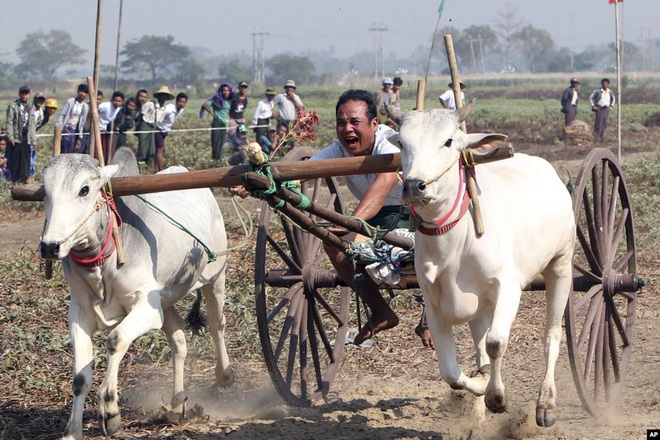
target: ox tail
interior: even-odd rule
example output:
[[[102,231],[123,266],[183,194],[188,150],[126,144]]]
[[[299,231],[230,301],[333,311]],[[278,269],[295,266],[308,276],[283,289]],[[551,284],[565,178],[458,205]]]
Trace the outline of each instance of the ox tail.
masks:
[[[568,178],[568,182],[566,183],[566,187],[570,195],[571,194],[572,196],[574,188],[574,187],[571,174],[570,173],[567,168],[563,167],[560,168],[567,172]]]
[[[201,309],[202,298],[203,298],[201,289],[196,289],[196,298],[186,318],[187,323],[193,334],[198,336],[201,335],[203,328],[207,326],[207,318],[202,314]]]

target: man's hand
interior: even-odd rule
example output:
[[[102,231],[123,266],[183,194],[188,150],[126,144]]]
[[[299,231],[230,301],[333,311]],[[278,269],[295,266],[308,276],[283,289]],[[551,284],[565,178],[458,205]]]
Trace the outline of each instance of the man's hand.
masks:
[[[250,194],[250,193],[246,188],[246,187],[242,185],[241,185],[236,186],[227,188],[232,195],[237,195],[243,199],[247,198]]]

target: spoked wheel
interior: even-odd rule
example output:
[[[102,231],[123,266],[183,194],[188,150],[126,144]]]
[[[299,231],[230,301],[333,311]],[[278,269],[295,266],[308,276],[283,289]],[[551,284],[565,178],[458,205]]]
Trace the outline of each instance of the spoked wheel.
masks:
[[[598,415],[616,406],[622,393],[631,355],[636,303],[636,292],[644,283],[636,275],[636,249],[631,205],[622,171],[614,155],[607,149],[595,149],[586,158],[577,180],[573,196],[573,207],[576,219],[577,241],[574,258],[574,289],[570,296],[565,315],[567,342],[571,367],[575,383],[584,408],[592,415]]]
[[[319,239],[299,229],[283,216],[278,216],[264,201],[258,232],[255,262],[256,306],[259,334],[266,364],[273,383],[279,394],[289,405],[304,406],[326,395],[339,368],[348,324],[350,293],[348,288],[339,286],[339,277],[330,263]],[[311,200],[343,214],[343,206],[334,177],[307,181],[301,184],[301,191]],[[291,151],[284,160],[289,161],[302,160],[311,156],[315,151],[310,148],[299,147]]]

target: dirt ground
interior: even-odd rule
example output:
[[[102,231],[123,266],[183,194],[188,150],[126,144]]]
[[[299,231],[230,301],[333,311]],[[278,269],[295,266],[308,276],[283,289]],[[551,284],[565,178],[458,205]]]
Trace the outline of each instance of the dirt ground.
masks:
[[[212,388],[212,365],[191,358],[187,365],[190,420],[179,426],[142,424],[146,413],[155,409],[168,397],[171,367],[166,363],[131,371],[131,381],[123,386],[123,425],[116,438],[127,439],[163,438],[168,439],[306,439],[461,439],[469,433],[466,423],[474,399],[465,392],[451,390],[439,377],[435,352],[423,347],[413,333],[415,322],[413,316],[405,318],[399,326],[375,338],[372,348],[347,347],[341,369],[326,401],[308,408],[291,408],[284,405],[271,384],[264,366],[235,359],[237,382],[229,389],[219,391]],[[595,420],[582,409],[570,369],[564,340],[557,367],[558,418],[553,428],[538,428],[535,423],[535,402],[544,369],[542,336],[545,301],[542,292],[525,293],[504,361],[504,380],[509,396],[509,410],[503,414],[487,414],[485,433],[487,439],[646,439],[646,429],[660,428],[660,335],[657,329],[660,316],[659,290],[657,284],[648,286],[638,295],[637,317],[633,352],[627,384],[618,410]],[[24,246],[35,250],[43,223],[43,215],[12,212],[2,216],[0,223],[0,240],[4,252],[13,252]],[[473,371],[473,353],[467,330],[456,330],[459,359],[464,371]],[[657,280],[660,258],[656,249],[637,264],[643,278]],[[93,400],[89,399],[85,418],[85,433],[92,439],[103,438],[96,425]],[[555,167],[566,167],[575,179],[581,161],[556,158]],[[195,417],[195,405],[203,409],[204,416]],[[4,404],[0,389],[0,407]]]

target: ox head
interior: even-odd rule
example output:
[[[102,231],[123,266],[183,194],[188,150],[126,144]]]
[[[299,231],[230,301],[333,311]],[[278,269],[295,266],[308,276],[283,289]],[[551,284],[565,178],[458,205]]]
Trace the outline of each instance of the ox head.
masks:
[[[117,165],[111,165],[101,168],[89,155],[75,154],[62,154],[50,160],[44,169],[43,177],[45,197],[45,223],[39,246],[39,251],[42,258],[61,259],[67,256],[72,248],[84,249],[95,235],[99,227],[97,202],[101,197],[101,189],[117,171]]]
[[[402,201],[405,205],[421,207],[443,197],[441,187],[458,178],[457,174],[448,172],[456,163],[461,150],[469,149],[482,154],[502,144],[506,139],[506,135],[496,134],[465,134],[460,128],[460,123],[465,120],[472,110],[472,103],[458,110],[436,109],[407,112],[402,118],[399,133],[389,138],[390,141],[401,148],[401,162],[404,179],[402,194]]]

